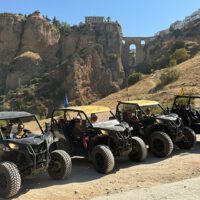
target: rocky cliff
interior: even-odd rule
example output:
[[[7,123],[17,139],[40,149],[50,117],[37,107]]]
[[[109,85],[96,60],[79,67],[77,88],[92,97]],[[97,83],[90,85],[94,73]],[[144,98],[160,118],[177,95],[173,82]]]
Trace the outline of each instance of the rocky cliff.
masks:
[[[28,110],[43,115],[44,112],[51,111],[53,107],[59,106],[62,104],[65,94],[67,94],[71,102],[78,105],[90,103],[120,89],[124,80],[124,71],[121,59],[122,43],[121,45],[120,26],[116,23],[105,23],[88,25],[84,24],[74,27],[66,34],[61,34],[59,30],[50,22],[45,19],[38,11],[28,16],[24,16],[15,14],[0,14],[0,100],[1,110],[6,109]]]
[[[159,69],[172,66],[169,62],[173,60],[173,56],[176,50],[179,49],[184,49],[187,51],[190,58],[194,57],[200,50],[200,38],[199,34],[200,30],[200,18],[197,19],[192,21],[191,21],[186,24],[180,29],[174,29],[172,25],[167,31],[156,36],[154,40],[150,45],[150,50],[151,64],[154,69]],[[180,64],[178,63],[180,62],[176,63],[174,64]]]

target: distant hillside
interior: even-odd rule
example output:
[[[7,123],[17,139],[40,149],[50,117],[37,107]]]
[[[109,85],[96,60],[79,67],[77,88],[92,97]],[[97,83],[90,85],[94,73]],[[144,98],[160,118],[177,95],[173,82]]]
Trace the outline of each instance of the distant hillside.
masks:
[[[159,84],[160,80],[160,75],[168,69],[157,70],[156,72],[149,75],[144,76],[143,79],[134,85],[128,88],[128,96],[127,93],[127,89],[124,89],[116,93],[114,93],[105,98],[102,99],[94,104],[100,105],[104,105],[109,106],[113,109],[116,105],[118,100],[126,100],[129,98],[130,100],[137,99],[146,99],[157,100],[166,105],[172,102],[174,95],[180,94],[182,87],[185,94],[200,94],[200,83],[199,79],[200,75],[200,55],[195,56],[195,57],[172,68],[171,69],[177,70],[180,74],[178,80],[164,86],[157,90],[154,88]]]
[[[172,65],[178,64],[183,61],[181,59],[181,61],[177,59],[173,59],[173,57],[178,49],[184,49],[187,51],[190,58],[197,54],[199,52],[200,48],[200,34],[199,36],[200,28],[200,18],[188,22],[185,26],[180,29],[176,29],[171,26],[170,29],[160,33],[155,39],[150,46],[151,66],[152,68],[157,69],[168,67]],[[174,63],[173,60],[176,62],[178,63]],[[187,56],[186,59],[188,59]]]

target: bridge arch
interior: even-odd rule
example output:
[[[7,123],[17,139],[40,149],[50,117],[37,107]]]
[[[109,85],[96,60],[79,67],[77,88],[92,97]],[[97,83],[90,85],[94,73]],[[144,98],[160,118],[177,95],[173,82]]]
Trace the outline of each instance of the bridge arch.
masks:
[[[123,63],[126,69],[127,67],[127,70],[130,66],[130,48],[133,44],[134,45],[136,46],[135,55],[135,61],[134,66],[135,66],[142,63],[149,63],[149,53],[148,44],[155,38],[153,37],[123,37],[122,41],[123,40],[124,41],[123,44]]]

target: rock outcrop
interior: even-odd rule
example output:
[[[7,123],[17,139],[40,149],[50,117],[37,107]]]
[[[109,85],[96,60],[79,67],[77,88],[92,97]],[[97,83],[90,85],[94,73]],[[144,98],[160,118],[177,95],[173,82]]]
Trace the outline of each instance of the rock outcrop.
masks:
[[[22,35],[23,31],[23,27],[25,22],[25,17],[19,15],[7,14],[1,14],[0,17],[0,66],[3,65],[8,65],[15,57],[18,53]]]
[[[31,80],[35,78],[36,77],[40,77],[43,72],[44,74],[45,68],[46,67],[42,65],[42,59],[39,54],[28,51],[16,57],[10,65],[8,69],[8,74],[6,80],[6,91],[13,90],[14,90],[21,85],[29,85]]]
[[[38,13],[31,14],[33,15],[28,16],[24,25],[24,29],[22,38],[21,43],[21,47],[20,49],[21,53],[28,51],[36,52],[39,53],[44,60],[48,65],[52,65],[52,66],[58,63],[58,59],[56,58],[56,54],[58,50],[58,45],[60,37],[60,35],[58,31]]]
[[[121,53],[122,45],[119,25],[115,23],[84,24],[75,27],[71,27],[70,31],[66,34],[59,32],[58,28],[44,18],[38,11],[28,16],[10,14],[0,14],[0,81],[1,85],[0,90],[0,95],[2,99],[0,97],[0,109],[5,109],[4,105],[6,101],[6,109],[22,109],[36,112],[42,115],[45,109],[51,109],[62,104],[64,96],[67,94],[71,102],[78,105],[90,103],[120,89],[124,81],[124,70],[121,59]]]

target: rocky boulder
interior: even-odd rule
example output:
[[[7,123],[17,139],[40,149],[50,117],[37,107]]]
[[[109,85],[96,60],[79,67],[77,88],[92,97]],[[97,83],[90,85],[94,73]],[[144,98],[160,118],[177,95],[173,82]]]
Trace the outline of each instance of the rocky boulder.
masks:
[[[43,72],[44,74],[45,68],[45,67],[42,62],[42,59],[38,53],[34,53],[29,51],[28,52],[24,52],[24,53],[16,57],[10,65],[7,71],[6,86],[6,91],[13,90],[17,89],[18,87],[22,87],[26,85],[29,85],[31,81],[35,78],[40,77]]]

